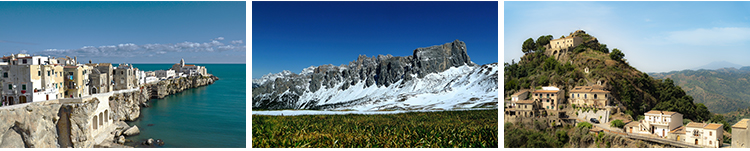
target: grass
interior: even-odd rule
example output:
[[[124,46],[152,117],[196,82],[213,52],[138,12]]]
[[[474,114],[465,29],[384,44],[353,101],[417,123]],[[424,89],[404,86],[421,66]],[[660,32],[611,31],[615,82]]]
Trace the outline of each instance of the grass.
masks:
[[[259,148],[298,147],[329,148],[335,147],[352,148],[381,148],[448,147],[487,147],[498,148],[498,110],[474,110],[470,111],[415,112],[398,114],[368,115],[351,114],[347,115],[315,115],[293,116],[278,116],[252,115],[252,147]]]

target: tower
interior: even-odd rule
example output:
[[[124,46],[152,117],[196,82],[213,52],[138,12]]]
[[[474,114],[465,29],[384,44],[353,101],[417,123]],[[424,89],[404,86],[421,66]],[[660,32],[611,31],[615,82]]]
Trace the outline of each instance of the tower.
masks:
[[[184,60],[182,57],[180,63],[180,68],[184,67],[185,65]]]

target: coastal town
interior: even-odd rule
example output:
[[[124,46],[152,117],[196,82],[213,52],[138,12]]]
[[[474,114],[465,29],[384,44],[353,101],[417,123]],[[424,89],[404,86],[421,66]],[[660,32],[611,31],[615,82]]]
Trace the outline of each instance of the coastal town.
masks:
[[[74,57],[57,58],[53,57],[24,54],[13,54],[8,56],[3,56],[0,60],[0,72],[2,76],[0,80],[0,96],[2,102],[0,109],[0,147],[9,147],[13,148],[22,147],[62,147],[86,148],[97,147],[132,147],[123,144],[133,141],[125,139],[125,136],[132,136],[140,134],[138,126],[130,126],[123,121],[132,121],[140,117],[140,108],[148,106],[148,101],[152,98],[161,98],[187,89],[211,84],[218,78],[208,73],[205,67],[192,64],[186,64],[184,58],[167,70],[147,71],[142,71],[130,64],[121,64],[114,66],[110,63],[81,63]],[[163,144],[163,140],[149,139],[140,144],[148,146]]]
[[[110,63],[93,63],[90,61],[84,64],[78,62],[77,57],[72,57],[58,58],[46,56],[34,56],[26,54],[13,54],[9,56],[3,56],[0,61],[0,68],[2,88],[0,88],[2,101],[2,106],[33,102],[70,98],[78,98],[95,94],[128,89],[132,89],[148,83],[153,83],[162,80],[180,77],[208,75],[205,67],[187,64],[183,60],[173,65],[169,70],[146,71],[142,71],[129,64],[121,64],[114,66]]]
[[[643,114],[639,119],[633,120],[625,114],[622,106],[608,89],[611,87],[606,79],[593,79],[585,84],[565,87],[558,87],[554,85],[533,87],[526,89],[509,91],[513,94],[506,97],[504,103],[504,121],[512,123],[532,123],[539,121],[553,127],[569,125],[575,126],[585,122],[593,125],[588,132],[595,134],[604,133],[622,136],[626,138],[677,147],[698,148],[748,148],[750,144],[750,130],[750,119],[744,119],[731,126],[732,134],[730,133],[731,143],[725,143],[725,125],[718,123],[711,123],[707,121],[689,121],[683,120],[683,113],[669,111],[651,110]],[[581,38],[572,32],[571,36],[563,37],[549,41],[545,47],[543,54],[561,62],[569,62],[568,54],[577,46],[586,42]],[[624,126],[611,126],[615,120],[622,122]],[[590,74],[589,68],[585,66],[582,70],[584,74]],[[574,33],[586,33],[580,30]]]

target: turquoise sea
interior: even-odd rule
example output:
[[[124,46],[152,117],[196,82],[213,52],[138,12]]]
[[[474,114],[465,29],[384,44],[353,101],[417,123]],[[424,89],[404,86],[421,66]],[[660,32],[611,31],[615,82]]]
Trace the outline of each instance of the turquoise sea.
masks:
[[[202,66],[206,66],[208,72],[216,76],[220,79],[213,84],[188,90],[160,99],[151,99],[149,108],[142,108],[140,117],[135,121],[127,123],[132,126],[137,125],[142,133],[138,135],[126,138],[135,142],[140,142],[149,138],[162,139],[166,144],[162,147],[195,148],[246,148],[246,81],[245,64],[196,64]],[[144,71],[162,70],[171,68],[171,64],[132,64],[137,68]]]

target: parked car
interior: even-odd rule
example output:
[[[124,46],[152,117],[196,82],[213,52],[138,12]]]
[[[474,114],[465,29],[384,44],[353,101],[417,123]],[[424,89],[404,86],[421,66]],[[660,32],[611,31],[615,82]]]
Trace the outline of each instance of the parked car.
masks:
[[[595,118],[590,118],[590,121],[594,123],[599,124],[600,122]]]

